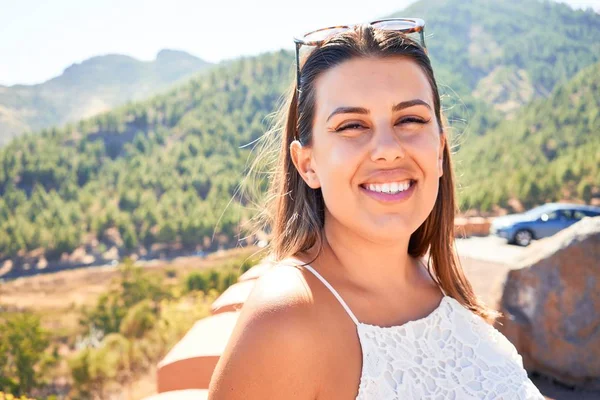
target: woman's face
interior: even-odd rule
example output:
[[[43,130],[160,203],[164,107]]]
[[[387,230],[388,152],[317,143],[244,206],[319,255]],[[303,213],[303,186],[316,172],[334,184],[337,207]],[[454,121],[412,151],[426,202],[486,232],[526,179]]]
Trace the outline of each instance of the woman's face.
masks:
[[[393,241],[401,237],[409,237],[427,218],[434,206],[439,188],[439,179],[442,175],[442,154],[444,139],[435,116],[432,89],[425,74],[414,61],[403,57],[387,58],[358,58],[347,61],[323,73],[316,79],[316,103],[311,145],[301,147],[296,141],[291,147],[296,166],[309,186],[313,188],[321,188],[326,208],[326,223],[335,222],[371,240]]]

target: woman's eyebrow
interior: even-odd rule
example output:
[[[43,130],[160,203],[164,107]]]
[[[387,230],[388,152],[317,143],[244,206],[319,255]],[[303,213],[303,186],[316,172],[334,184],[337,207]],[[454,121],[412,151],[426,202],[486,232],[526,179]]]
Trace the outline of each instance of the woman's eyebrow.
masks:
[[[326,121],[327,122],[335,115],[343,113],[368,114],[371,112],[367,109],[362,107],[337,107],[329,116]],[[431,111],[431,106],[423,100],[419,99],[414,99],[401,102],[397,104],[392,107],[392,111],[395,112],[412,106],[421,105],[426,107]]]
[[[423,100],[419,99],[415,99],[406,101],[398,103],[394,107],[393,105],[392,111],[397,111],[410,107],[420,105],[422,105],[426,107],[431,111],[431,107],[428,103]]]

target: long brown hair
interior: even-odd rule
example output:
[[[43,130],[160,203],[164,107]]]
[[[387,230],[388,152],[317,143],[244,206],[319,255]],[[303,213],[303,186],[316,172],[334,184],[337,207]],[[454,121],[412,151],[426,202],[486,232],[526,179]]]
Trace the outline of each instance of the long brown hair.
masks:
[[[305,182],[294,166],[290,153],[290,145],[296,138],[304,145],[310,145],[315,107],[315,79],[325,71],[347,60],[359,57],[405,57],[415,62],[425,74],[431,86],[434,102],[434,111],[442,135],[443,125],[439,92],[429,58],[422,47],[405,35],[398,32],[376,29],[369,25],[358,25],[354,29],[339,33],[311,51],[301,63],[301,81],[299,91],[294,81],[277,115],[276,124],[264,137],[261,149],[252,169],[270,164],[269,187],[259,223],[269,229],[271,234],[270,251],[275,260],[281,260],[305,251],[317,244],[322,245],[325,203],[320,189],[312,189]],[[443,152],[443,174],[440,178],[438,195],[433,209],[425,221],[410,237],[408,251],[411,257],[421,258],[430,250],[426,268],[444,292],[490,323],[500,314],[485,305],[475,294],[470,283],[464,274],[454,248],[455,227],[453,218],[458,210],[455,199],[454,178],[449,146],[446,141]]]

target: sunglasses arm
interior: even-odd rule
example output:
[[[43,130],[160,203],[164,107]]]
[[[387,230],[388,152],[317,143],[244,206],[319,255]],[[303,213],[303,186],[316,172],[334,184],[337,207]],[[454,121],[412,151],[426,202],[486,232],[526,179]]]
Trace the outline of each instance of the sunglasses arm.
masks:
[[[299,51],[301,44],[301,43],[296,42],[295,44],[296,52],[295,50],[296,62],[296,72],[297,85],[296,87],[298,92],[300,88],[300,68]]]

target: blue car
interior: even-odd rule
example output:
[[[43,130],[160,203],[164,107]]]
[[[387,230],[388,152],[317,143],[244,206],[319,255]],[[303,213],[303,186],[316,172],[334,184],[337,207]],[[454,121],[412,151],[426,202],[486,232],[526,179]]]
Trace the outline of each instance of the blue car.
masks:
[[[507,239],[508,243],[522,246],[526,246],[530,244],[532,240],[539,239],[550,236],[586,217],[591,217],[600,216],[600,207],[562,203],[550,203],[536,207],[524,213],[514,214],[499,217],[494,219],[490,228],[490,234],[494,235]]]

